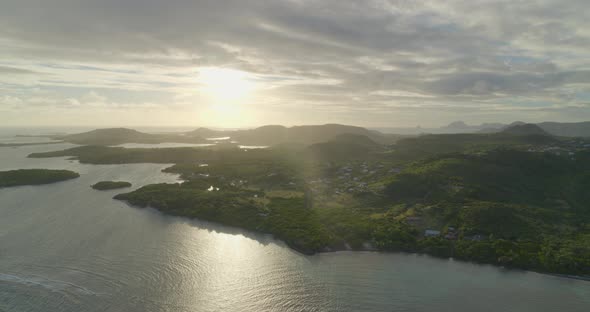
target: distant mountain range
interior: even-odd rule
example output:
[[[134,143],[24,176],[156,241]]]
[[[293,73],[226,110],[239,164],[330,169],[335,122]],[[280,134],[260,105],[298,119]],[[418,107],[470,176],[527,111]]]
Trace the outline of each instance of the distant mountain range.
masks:
[[[360,127],[335,124],[327,124],[325,125],[317,125],[286,127],[278,125],[268,125],[252,129],[240,130],[216,130],[205,128],[199,128],[189,132],[177,133],[155,134],[141,132],[132,129],[122,128],[99,129],[77,134],[57,136],[53,138],[72,143],[86,145],[117,145],[127,143],[146,143],[151,144],[167,142],[184,143],[202,143],[216,141],[224,141],[246,145],[275,145],[289,143],[310,145],[329,141],[344,135],[349,135],[359,141],[358,137],[366,137],[369,141],[381,144],[392,144],[401,136],[393,134],[385,134],[381,132]]]
[[[538,125],[534,124],[514,124],[503,129],[503,130],[499,132],[504,134],[523,135],[541,135],[546,136],[550,135]]]
[[[75,134],[54,136],[53,138],[76,144],[87,145],[117,145],[127,143],[132,143],[153,144],[166,142],[183,143],[200,143],[204,141],[202,138],[189,137],[178,134],[156,134],[146,133],[131,129],[125,128],[108,128],[106,129],[98,129],[82,133]]]
[[[455,121],[446,126],[438,128],[423,128],[419,127],[411,128],[381,128],[375,129],[385,133],[394,133],[404,135],[431,134],[473,133],[492,133],[501,132],[506,129],[513,126],[527,124],[523,122],[517,121],[509,124],[495,123],[485,123],[478,125],[469,125],[462,121]],[[548,134],[556,136],[575,137],[590,137],[590,121],[584,122],[567,123],[553,122],[544,122],[535,124]]]
[[[543,122],[543,123],[536,124],[542,128],[542,129],[553,135],[559,136],[576,137],[590,137],[590,122],[565,123],[551,122]]]
[[[378,143],[386,144],[394,142],[399,136],[388,134],[381,133],[381,132],[360,127],[336,124],[326,124],[324,125],[313,125],[286,127],[279,125],[269,125],[247,130],[219,131],[213,130],[206,128],[201,128],[187,133],[187,136],[210,137],[228,137],[243,144],[266,145],[274,145],[288,142],[293,143],[314,144],[328,141],[340,135],[344,134],[363,135]]]
[[[483,133],[501,133],[519,135],[548,135],[568,137],[590,137],[590,122],[568,123],[546,122],[535,124],[527,124],[523,122],[514,122],[510,124],[486,123],[476,126],[468,125],[460,120],[444,127],[433,129],[411,128],[393,128],[379,129],[390,133],[354,126],[335,124],[297,126],[289,127],[278,125],[268,125],[252,129],[230,130],[217,130],[206,128],[200,128],[188,132],[166,133],[147,133],[125,128],[117,128],[99,129],[76,134],[53,136],[54,139],[82,145],[118,145],[128,143],[139,143],[152,144],[168,142],[175,143],[209,143],[215,141],[244,145],[262,145],[267,146],[283,144],[297,144],[310,145],[327,142],[336,142],[341,145],[344,141],[368,147],[367,141],[382,145],[393,144],[405,135],[428,134]]]

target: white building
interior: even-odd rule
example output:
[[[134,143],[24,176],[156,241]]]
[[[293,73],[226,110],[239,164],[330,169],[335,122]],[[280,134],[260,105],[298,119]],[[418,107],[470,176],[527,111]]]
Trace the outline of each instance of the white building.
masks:
[[[437,230],[432,230],[429,229],[425,230],[424,236],[427,237],[433,237],[440,236],[440,234],[441,232]]]

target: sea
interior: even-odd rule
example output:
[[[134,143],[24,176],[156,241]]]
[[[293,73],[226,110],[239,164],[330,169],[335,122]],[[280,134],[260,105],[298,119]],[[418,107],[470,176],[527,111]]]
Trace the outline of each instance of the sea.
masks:
[[[154,183],[179,183],[178,176],[162,172],[169,164],[87,165],[66,157],[39,159],[26,158],[31,153],[65,149],[76,145],[60,143],[48,145],[0,147],[0,170],[31,168],[67,169],[80,173],[80,178],[42,186],[24,186],[0,189],[0,311],[142,311],[451,311],[455,312],[488,311],[590,311],[590,282],[575,279],[413,254],[368,252],[343,252],[323,253],[311,256],[300,254],[271,236],[207,222],[163,215],[156,210],[135,208],[112,198],[116,194]],[[0,143],[48,142],[49,138],[14,136],[18,134],[43,134],[46,129],[0,129]],[[89,186],[101,180],[119,180],[132,182],[133,187],[126,190],[96,191]]]

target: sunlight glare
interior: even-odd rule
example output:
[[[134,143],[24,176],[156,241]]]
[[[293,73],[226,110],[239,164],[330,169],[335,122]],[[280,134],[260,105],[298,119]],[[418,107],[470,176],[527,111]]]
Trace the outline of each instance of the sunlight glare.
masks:
[[[259,86],[254,75],[247,72],[232,69],[215,67],[199,68],[198,79],[201,87],[201,91],[207,104],[207,108],[204,112],[208,123],[223,127],[236,127],[242,125],[249,114],[246,108],[253,97]]]
[[[256,88],[256,83],[253,79],[252,75],[246,72],[231,69],[221,68],[203,68],[199,70],[199,82],[204,86],[203,91],[214,100],[219,102],[240,101],[244,100],[254,92]],[[230,105],[229,103],[222,103],[223,106]]]

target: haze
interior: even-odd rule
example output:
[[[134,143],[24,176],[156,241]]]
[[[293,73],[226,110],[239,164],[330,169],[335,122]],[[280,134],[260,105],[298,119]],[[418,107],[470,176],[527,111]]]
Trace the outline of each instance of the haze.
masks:
[[[187,126],[246,127],[268,124],[286,125],[335,123],[352,124],[368,127],[436,127],[459,119],[471,124],[520,120],[527,122],[555,121],[570,122],[590,119],[590,32],[587,1],[499,1],[482,5],[477,1],[224,1],[56,0],[52,1],[4,0],[0,3],[0,126]]]

